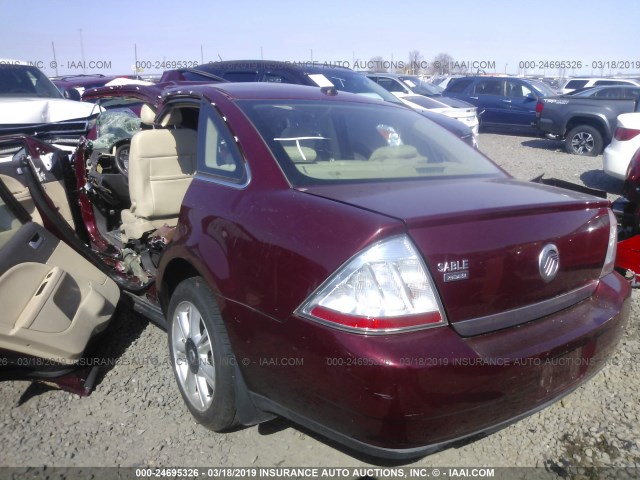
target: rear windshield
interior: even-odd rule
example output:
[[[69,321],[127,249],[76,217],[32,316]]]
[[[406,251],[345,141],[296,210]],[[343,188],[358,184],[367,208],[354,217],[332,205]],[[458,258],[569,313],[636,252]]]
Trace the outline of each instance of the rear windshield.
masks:
[[[258,130],[293,186],[388,180],[449,178],[456,177],[505,177],[504,173],[485,157],[448,132],[417,113],[405,108],[399,108],[383,103],[379,105],[351,102],[287,101],[267,101],[246,100],[237,102]]]

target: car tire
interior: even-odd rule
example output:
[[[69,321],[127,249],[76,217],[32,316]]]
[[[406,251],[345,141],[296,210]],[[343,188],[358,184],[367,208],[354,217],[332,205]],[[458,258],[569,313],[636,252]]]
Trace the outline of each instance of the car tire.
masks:
[[[168,340],[171,364],[181,394],[190,412],[200,424],[215,431],[225,431],[237,425],[237,417],[235,395],[235,360],[225,326],[213,294],[201,277],[192,277],[180,283],[172,295],[168,311]]]
[[[565,148],[568,153],[577,155],[588,156],[597,156],[603,151],[603,139],[601,133],[595,128],[588,125],[581,125],[570,130],[565,139]]]

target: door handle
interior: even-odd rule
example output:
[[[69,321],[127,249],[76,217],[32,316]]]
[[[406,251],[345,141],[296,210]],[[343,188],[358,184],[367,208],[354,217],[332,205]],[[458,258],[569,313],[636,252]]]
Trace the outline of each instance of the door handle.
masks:
[[[509,103],[513,102],[512,101],[508,99],[502,99],[502,102]]]
[[[468,98],[475,99],[477,100],[479,98],[476,96],[471,96]]]
[[[36,232],[32,237],[28,244],[33,250],[38,249],[43,242],[43,236],[37,233]]]

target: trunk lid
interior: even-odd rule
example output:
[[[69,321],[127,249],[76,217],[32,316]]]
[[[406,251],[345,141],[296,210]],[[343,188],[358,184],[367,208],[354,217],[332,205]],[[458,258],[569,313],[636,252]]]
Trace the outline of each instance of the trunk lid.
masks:
[[[609,230],[608,201],[591,196],[545,185],[517,181],[512,179],[430,181],[305,187],[306,192],[396,218],[404,222],[411,237],[421,252],[439,291],[448,320],[462,335],[469,335],[504,328],[552,313],[587,298],[597,284],[607,250]],[[545,280],[541,273],[540,258],[547,245],[555,245],[559,258],[559,270],[553,279]]]

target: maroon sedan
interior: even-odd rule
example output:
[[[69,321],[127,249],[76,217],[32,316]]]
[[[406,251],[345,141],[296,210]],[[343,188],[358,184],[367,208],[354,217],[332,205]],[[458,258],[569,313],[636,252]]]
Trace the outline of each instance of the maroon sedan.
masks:
[[[128,170],[118,169],[111,154],[83,142],[71,162],[56,150],[28,139],[2,172],[13,188],[0,187],[7,227],[0,236],[0,289],[14,278],[23,282],[21,292],[12,292],[16,328],[0,330],[0,344],[9,358],[42,358],[62,364],[78,363],[89,340],[104,328],[116,302],[113,285],[128,294],[136,309],[167,328],[169,348],[176,380],[188,408],[199,422],[219,432],[239,424],[250,425],[281,415],[352,448],[378,457],[407,458],[423,455],[465,437],[498,429],[554,402],[596,373],[614,351],[629,313],[630,286],[614,270],[617,224],[605,200],[540,184],[517,181],[454,136],[411,110],[333,89],[285,85],[237,83],[169,89],[156,101],[149,99],[141,111],[142,129],[131,137]],[[41,183],[76,182],[55,199]],[[22,183],[25,189],[19,199],[32,213],[31,217],[9,193]],[[23,274],[24,263],[43,265],[33,278]],[[125,177],[127,189],[109,187],[117,176]],[[44,375],[33,362],[29,375]],[[130,90],[130,102],[146,100]]]

